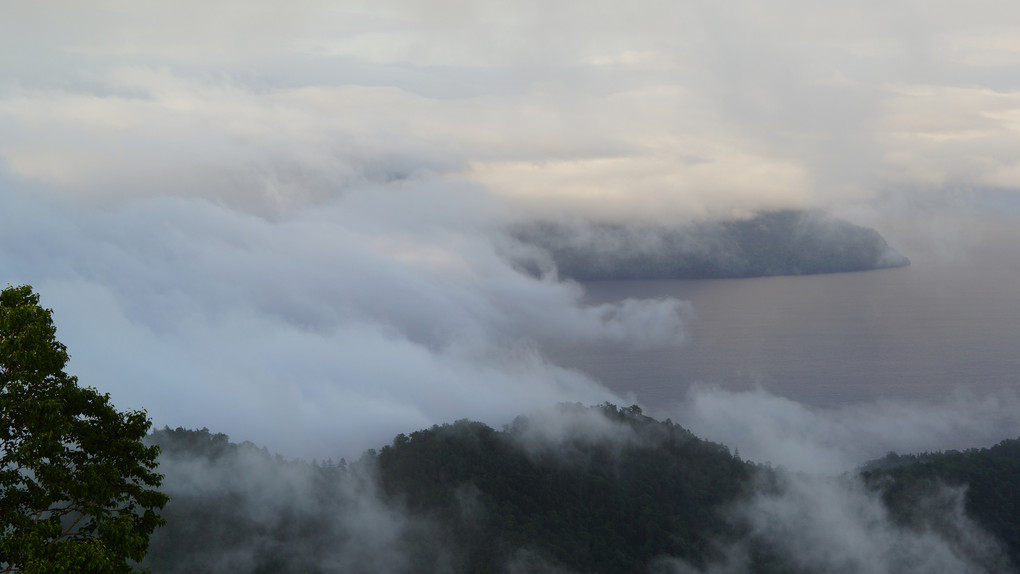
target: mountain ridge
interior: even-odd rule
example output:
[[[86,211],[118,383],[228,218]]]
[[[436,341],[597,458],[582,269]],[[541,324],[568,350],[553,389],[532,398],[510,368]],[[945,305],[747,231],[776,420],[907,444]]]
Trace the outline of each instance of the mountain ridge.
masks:
[[[161,467],[171,502],[164,513],[169,524],[155,533],[145,565],[155,573],[218,572],[510,572],[707,572],[798,573],[831,571],[836,566],[858,572],[875,559],[914,565],[899,572],[925,572],[925,561],[961,560],[960,571],[1011,572],[1020,548],[1015,516],[989,510],[988,501],[1020,501],[1011,485],[1020,480],[1020,440],[999,443],[993,456],[966,475],[917,470],[909,464],[826,478],[811,478],[741,459],[726,446],[701,439],[678,424],[646,417],[637,406],[567,404],[518,418],[500,430],[466,419],[399,435],[377,451],[370,449],[359,460],[320,463],[285,459],[251,443],[232,443],[224,434],[168,428],[152,433],[149,441],[162,447]],[[819,491],[840,502],[866,532],[879,517],[878,544],[899,536],[902,540],[852,557],[853,568],[825,557],[803,558],[799,538],[819,535],[810,515],[827,511],[811,499]],[[775,513],[808,496],[805,509]],[[970,481],[971,489],[960,490],[961,475]],[[980,449],[946,456],[981,455]],[[827,534],[842,543],[839,529]]]

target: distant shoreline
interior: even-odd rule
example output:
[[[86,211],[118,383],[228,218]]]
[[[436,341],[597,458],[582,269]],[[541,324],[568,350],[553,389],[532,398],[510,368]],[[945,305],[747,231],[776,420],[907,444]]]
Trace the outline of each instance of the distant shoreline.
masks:
[[[564,223],[542,222],[520,226],[511,232],[519,241],[539,249],[548,259],[517,262],[521,268],[534,275],[544,275],[554,268],[559,278],[581,281],[613,280],[698,279],[719,279],[806,275],[866,271],[907,266],[911,261],[891,247],[877,231],[856,225],[821,212],[788,210],[762,213],[751,219],[719,222],[701,222],[677,227],[579,222]]]

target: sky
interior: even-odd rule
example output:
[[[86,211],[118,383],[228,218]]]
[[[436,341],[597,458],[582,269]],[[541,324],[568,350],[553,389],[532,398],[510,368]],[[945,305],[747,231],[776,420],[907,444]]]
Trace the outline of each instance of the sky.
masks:
[[[1020,216],[1020,6],[1014,2],[706,1],[561,2],[232,0],[205,2],[0,0],[0,285],[31,283],[42,296],[72,357],[68,370],[125,409],[146,409],[156,426],[206,427],[295,456],[350,457],[401,432],[465,417],[496,423],[560,400],[633,402],[587,376],[550,363],[542,346],[591,341],[666,348],[684,344],[690,305],[669,298],[587,306],[579,285],[523,274],[511,261],[543,259],[501,232],[511,222],[540,218],[676,223],[702,218],[743,217],[763,209],[820,208],[877,229],[908,256],[937,238],[980,234],[981,222]]]

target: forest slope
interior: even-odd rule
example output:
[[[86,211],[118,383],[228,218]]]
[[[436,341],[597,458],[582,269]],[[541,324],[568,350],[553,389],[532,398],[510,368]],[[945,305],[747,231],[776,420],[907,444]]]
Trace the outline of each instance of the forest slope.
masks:
[[[923,507],[919,502],[931,498],[932,494],[947,486],[964,488],[965,512],[1002,543],[1014,564],[1020,564],[1020,439],[1003,440],[993,447],[912,455],[899,455],[892,453],[866,467],[862,474],[868,483],[882,491],[885,502],[899,520],[905,523],[916,522]]]
[[[155,573],[557,572],[697,572],[783,573],[896,571],[927,572],[937,563],[940,572],[1009,572],[1020,547],[1017,525],[1020,442],[1007,441],[992,449],[930,455],[923,461],[900,457],[885,466],[839,477],[808,477],[741,460],[722,445],[702,440],[673,422],[652,420],[635,407],[565,405],[516,419],[500,431],[468,419],[396,436],[392,443],[351,463],[286,460],[250,443],[232,444],[225,435],[181,429],[156,431],[149,439],[162,447],[161,468],[171,500],[164,513],[169,524],[155,533],[145,564]],[[966,485],[966,517],[952,496],[963,491],[946,487]],[[837,545],[811,554],[804,543]],[[873,546],[861,545],[855,527]]]

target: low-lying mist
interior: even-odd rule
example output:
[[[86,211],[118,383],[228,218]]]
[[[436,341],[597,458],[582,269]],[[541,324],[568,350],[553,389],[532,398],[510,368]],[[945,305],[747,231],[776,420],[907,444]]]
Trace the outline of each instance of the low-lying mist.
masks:
[[[114,396],[122,408],[146,408],[157,425],[213,426],[294,456],[349,458],[403,431],[468,416],[499,425],[521,412],[565,400],[622,401],[611,391],[588,377],[548,362],[541,348],[546,342],[611,344],[670,349],[683,343],[689,305],[675,299],[630,300],[602,305],[585,305],[579,284],[525,274],[514,267],[507,253],[526,249],[498,231],[504,206],[475,185],[419,182],[405,185],[365,185],[309,209],[296,209],[263,216],[201,198],[147,197],[117,205],[56,204],[43,195],[4,189],[10,209],[0,210],[0,269],[8,280],[32,284],[54,310],[60,337],[71,350],[71,371]]]
[[[706,385],[690,389],[683,400],[674,405],[650,410],[658,416],[670,416],[705,438],[726,444],[750,459],[783,467],[796,472],[832,475],[848,471],[889,452],[909,453],[988,446],[1004,439],[1020,436],[1020,422],[1015,415],[1020,409],[1020,395],[1008,389],[982,395],[961,389],[947,396],[920,400],[878,398],[871,401],[832,407],[814,407],[759,389],[738,392]]]
[[[644,416],[637,407],[562,405],[518,418],[501,430],[464,420],[396,436],[391,443],[351,461],[289,461],[251,443],[232,444],[225,435],[179,429],[157,431],[151,439],[163,446],[161,466],[172,501],[165,512],[170,524],[154,536],[151,554],[145,563],[156,572],[462,572],[610,572],[626,566],[629,571],[692,573],[797,572],[908,573],[1007,572],[1013,568],[1003,545],[967,514],[966,485],[936,484],[911,501],[908,519],[882,498],[893,479],[867,478],[856,472],[810,472],[764,464],[738,449],[739,455],[720,444],[703,441],[682,420],[661,422]],[[765,435],[791,452],[808,443]],[[869,415],[873,424],[896,411],[879,409]]]

